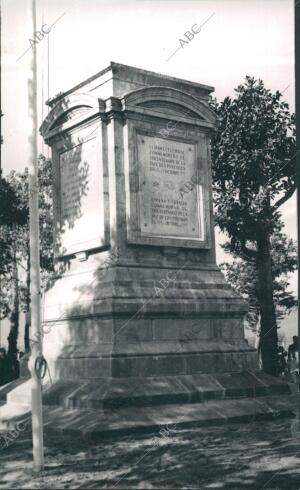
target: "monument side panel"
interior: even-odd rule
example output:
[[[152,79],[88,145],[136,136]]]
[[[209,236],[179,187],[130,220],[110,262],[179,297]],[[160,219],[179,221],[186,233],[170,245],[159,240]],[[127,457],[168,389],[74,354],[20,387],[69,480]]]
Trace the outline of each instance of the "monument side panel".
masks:
[[[103,170],[102,160],[97,137],[95,137],[76,145],[69,144],[67,148],[59,149],[56,158],[56,178],[57,182],[56,229],[57,252],[59,256],[70,255],[104,246],[106,242],[105,236],[104,215]]]
[[[205,160],[207,141],[202,135],[186,138],[183,131],[181,136],[165,138],[158,137],[158,133],[133,125],[129,121],[128,136],[128,150],[126,154],[129,179],[128,192],[129,215],[127,235],[129,243],[210,249],[210,238],[209,217],[210,211],[208,181]]]
[[[198,184],[198,180],[196,164],[196,145],[139,135],[137,139],[140,188],[139,199],[139,215],[141,234],[147,236],[193,239],[204,240],[202,186]]]

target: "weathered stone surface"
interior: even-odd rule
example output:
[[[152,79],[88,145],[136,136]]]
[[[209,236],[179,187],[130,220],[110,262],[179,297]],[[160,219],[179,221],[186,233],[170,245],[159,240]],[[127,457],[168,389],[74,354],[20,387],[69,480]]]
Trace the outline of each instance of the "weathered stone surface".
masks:
[[[102,177],[103,171],[98,154],[97,139],[93,138],[83,143],[60,154],[58,167],[59,177],[57,184],[59,187],[59,197],[56,208],[59,219],[59,228],[57,232],[60,238],[58,254],[67,255],[103,246],[105,242],[104,223],[103,181]]]
[[[67,410],[59,407],[45,409],[45,427],[51,427],[51,430],[66,433],[86,435],[92,438],[100,437],[130,433],[145,432],[164,427],[180,429],[191,427],[197,427],[234,422],[249,422],[260,419],[274,419],[274,417],[295,416],[296,410],[296,400],[291,397],[285,397],[262,397],[258,399],[252,398],[221,400],[211,400],[201,403],[184,404],[184,409],[182,403],[161,406],[141,407],[119,408],[118,410],[106,409]]]
[[[242,373],[212,374],[200,374],[176,376],[162,376],[146,378],[138,376],[129,378],[100,378],[96,381],[92,380],[82,382],[73,380],[69,382],[58,381],[46,391],[44,401],[45,405],[55,405],[67,408],[108,408],[138,406],[145,406],[182,403],[187,404],[193,402],[204,402],[208,400],[218,400],[234,398],[252,398],[259,399],[268,395],[272,395],[273,377],[269,379],[268,385],[262,382],[260,372],[251,373],[246,371]],[[282,383],[277,386],[277,395],[285,395],[291,392],[287,384]]]

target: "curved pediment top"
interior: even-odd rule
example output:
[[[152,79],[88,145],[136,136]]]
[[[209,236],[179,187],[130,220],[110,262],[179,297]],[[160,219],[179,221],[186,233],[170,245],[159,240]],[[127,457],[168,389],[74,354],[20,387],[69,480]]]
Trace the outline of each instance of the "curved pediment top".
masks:
[[[154,86],[131,91],[123,96],[122,101],[123,109],[135,106],[146,108],[150,108],[159,112],[168,109],[175,114],[188,117],[197,118],[208,122],[214,124],[216,120],[216,115],[208,105],[207,102],[196,98],[180,90],[169,87]]]
[[[80,115],[87,114],[96,110],[100,110],[101,101],[93,96],[89,94],[81,93],[76,94],[71,94],[60,99],[55,105],[43,122],[41,126],[40,130],[43,135],[73,118]]]

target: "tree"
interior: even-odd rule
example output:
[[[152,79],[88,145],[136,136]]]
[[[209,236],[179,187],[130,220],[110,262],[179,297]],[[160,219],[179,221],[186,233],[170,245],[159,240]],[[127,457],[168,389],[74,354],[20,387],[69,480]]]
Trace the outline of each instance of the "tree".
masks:
[[[11,324],[9,336],[9,350],[12,354],[16,352],[20,309],[28,313],[30,309],[30,260],[29,237],[29,212],[28,189],[28,169],[21,173],[11,172],[6,178],[7,189],[6,196],[10,191],[13,197],[17,196],[14,204],[16,212],[13,207],[7,206],[3,213],[4,219],[1,223],[1,234],[4,238],[6,262],[0,273],[2,286],[2,304],[4,305],[0,311],[2,318],[9,316]],[[49,276],[53,270],[53,239],[52,185],[51,160],[46,160],[41,154],[39,161],[39,195],[41,255],[40,259],[42,286],[45,286]],[[25,328],[25,348],[29,351],[29,326],[27,321]],[[5,193],[1,193],[0,200],[5,198]],[[22,220],[15,218],[20,215],[24,216]]]
[[[288,291],[289,283],[289,274],[297,269],[297,248],[295,243],[284,234],[277,233],[272,236],[270,241],[271,245],[274,297],[274,301],[277,321],[283,319],[297,304],[296,298],[292,292]],[[240,259],[237,255],[233,255],[235,260],[231,263],[221,263],[220,267],[224,274],[227,280],[240,295],[247,300],[249,307],[248,313],[246,319],[251,330],[256,331],[260,311],[258,294],[257,271],[255,262],[251,262]],[[222,247],[226,250],[229,245],[225,243]]]
[[[257,276],[257,297],[259,305],[261,329],[261,351],[264,370],[271,374],[277,374],[277,328],[274,298],[273,274],[270,237],[275,233],[280,231],[282,227],[280,208],[293,194],[296,188],[294,163],[295,157],[295,139],[294,116],[289,113],[289,105],[281,100],[282,94],[278,91],[272,93],[264,87],[263,81],[247,76],[244,84],[237,87],[235,100],[227,97],[219,105],[215,100],[212,104],[218,116],[218,126],[212,145],[214,196],[216,222],[229,239],[228,250],[247,262],[255,264]]]
[[[11,327],[9,337],[9,355],[16,351],[16,346],[19,324],[19,282],[17,262],[17,249],[18,235],[21,228],[24,227],[28,219],[28,209],[24,202],[20,193],[20,187],[15,184],[13,175],[8,179],[3,178],[1,174],[0,199],[0,276],[0,318],[10,316]]]
[[[12,227],[20,226],[24,225],[28,218],[28,210],[21,200],[17,190],[8,180],[3,177],[1,171],[0,178],[0,256],[0,274],[3,274],[8,271],[12,264],[11,245],[14,238]]]

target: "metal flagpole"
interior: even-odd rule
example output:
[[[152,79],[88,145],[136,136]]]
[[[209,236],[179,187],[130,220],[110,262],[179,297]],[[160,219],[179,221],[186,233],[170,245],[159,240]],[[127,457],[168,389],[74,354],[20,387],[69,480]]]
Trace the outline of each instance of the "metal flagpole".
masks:
[[[29,365],[31,373],[31,396],[33,452],[34,468],[39,471],[43,469],[44,463],[43,430],[42,403],[42,393],[41,380],[38,374],[38,364],[42,356],[41,314],[40,309],[40,270],[39,247],[39,220],[38,197],[38,161],[37,138],[38,123],[37,118],[37,61],[36,44],[33,42],[31,50],[30,72],[28,82],[28,96],[29,116],[28,120],[29,128],[29,199],[30,233],[30,269],[31,319],[31,335],[32,339]],[[36,32],[36,4],[35,0],[29,0],[29,21],[30,27],[29,32],[33,34]]]
[[[299,222],[300,210],[300,143],[300,97],[299,93],[300,87],[300,64],[299,60],[300,52],[300,30],[299,26],[300,18],[300,5],[299,0],[295,0],[295,12],[294,17],[295,27],[295,80],[296,118],[296,149],[297,151],[295,160],[296,170],[297,198],[298,235],[298,262],[300,259],[299,249],[300,233],[300,226]],[[298,382],[299,380],[298,391],[298,431],[300,436],[300,311],[298,307],[298,371],[299,375]],[[298,292],[300,288],[300,277],[298,273]]]

